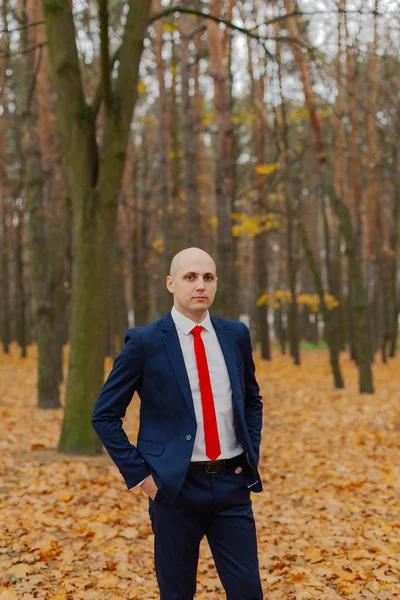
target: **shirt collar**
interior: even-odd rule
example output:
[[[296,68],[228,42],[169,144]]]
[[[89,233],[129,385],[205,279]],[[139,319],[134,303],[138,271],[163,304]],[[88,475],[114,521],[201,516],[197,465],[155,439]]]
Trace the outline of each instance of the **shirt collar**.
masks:
[[[213,329],[208,309],[206,315],[202,322],[198,324],[192,320],[181,313],[173,306],[171,310],[171,315],[176,325],[184,334],[188,335],[195,326],[200,325],[206,330],[211,333],[213,332]]]

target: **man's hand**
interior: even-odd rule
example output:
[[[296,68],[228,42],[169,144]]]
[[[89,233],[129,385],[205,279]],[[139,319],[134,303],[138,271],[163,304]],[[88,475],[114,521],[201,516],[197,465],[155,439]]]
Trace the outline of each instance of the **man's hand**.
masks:
[[[158,490],[158,488],[154,481],[152,475],[149,475],[145,480],[140,486],[146,494],[154,500],[155,497]]]
[[[146,494],[154,500],[155,497],[158,490],[158,489],[151,474],[143,482],[140,486]],[[239,474],[244,470],[240,466],[235,469],[235,474]]]

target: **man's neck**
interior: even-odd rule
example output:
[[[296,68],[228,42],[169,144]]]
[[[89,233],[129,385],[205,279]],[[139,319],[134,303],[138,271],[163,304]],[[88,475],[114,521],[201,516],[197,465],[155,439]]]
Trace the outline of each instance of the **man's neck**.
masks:
[[[202,322],[207,315],[207,310],[202,312],[203,313],[190,313],[181,308],[174,305],[175,310],[198,324]]]

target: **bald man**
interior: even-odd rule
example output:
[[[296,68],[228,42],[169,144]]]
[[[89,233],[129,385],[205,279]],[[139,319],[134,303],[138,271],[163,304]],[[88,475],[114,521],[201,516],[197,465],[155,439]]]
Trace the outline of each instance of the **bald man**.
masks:
[[[154,323],[128,330],[125,335],[125,346],[117,358],[97,400],[92,419],[93,426],[122,475],[129,490],[138,485],[148,497],[150,518],[154,535],[154,559],[161,600],[192,600],[196,591],[196,578],[200,542],[206,535],[227,600],[259,600],[263,598],[258,565],[256,531],[249,493],[263,490],[258,467],[262,422],[262,401],[256,379],[249,331],[245,324],[212,316],[208,313],[217,292],[216,266],[211,256],[199,248],[186,248],[173,257],[166,285],[173,297],[172,311]],[[140,424],[136,446],[130,443],[122,426],[122,419],[135,391],[140,395]]]

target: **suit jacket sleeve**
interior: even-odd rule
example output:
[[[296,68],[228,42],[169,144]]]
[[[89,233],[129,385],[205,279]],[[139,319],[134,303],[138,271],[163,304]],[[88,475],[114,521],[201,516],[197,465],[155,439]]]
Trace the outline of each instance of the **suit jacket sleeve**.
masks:
[[[259,387],[255,375],[255,365],[253,359],[251,339],[248,327],[243,323],[244,362],[245,390],[245,418],[250,438],[258,459],[259,457],[259,449],[261,441],[261,435],[263,410],[262,397],[259,392]]]
[[[101,390],[93,411],[92,424],[107,451],[123,476],[128,489],[135,486],[151,473],[148,466],[141,457],[136,447],[130,443],[122,425],[122,419],[135,391],[140,387],[143,367],[143,354],[139,334],[132,329],[127,331],[124,338],[125,346],[115,360],[111,371]]]

